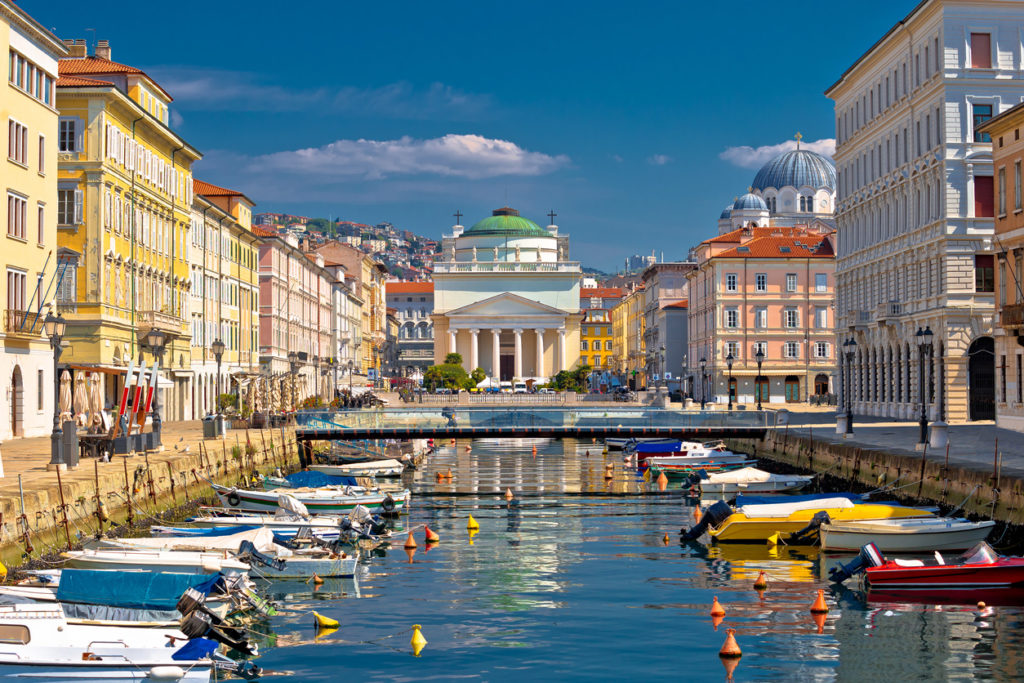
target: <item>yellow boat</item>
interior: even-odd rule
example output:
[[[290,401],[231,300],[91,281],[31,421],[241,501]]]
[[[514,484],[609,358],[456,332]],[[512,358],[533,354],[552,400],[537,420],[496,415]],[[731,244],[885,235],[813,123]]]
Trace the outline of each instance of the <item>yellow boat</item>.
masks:
[[[707,526],[707,533],[716,542],[764,542],[775,533],[779,533],[783,542],[790,542],[789,535],[806,530],[818,513],[826,513],[831,521],[854,521],[922,517],[934,516],[932,512],[903,506],[853,502],[847,498],[826,498],[815,500],[787,503],[763,504],[742,506],[720,521],[715,520]]]

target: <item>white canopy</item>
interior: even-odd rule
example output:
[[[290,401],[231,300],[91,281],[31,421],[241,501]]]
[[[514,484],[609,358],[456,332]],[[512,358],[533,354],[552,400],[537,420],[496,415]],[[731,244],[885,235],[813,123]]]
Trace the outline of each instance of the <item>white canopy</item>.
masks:
[[[495,379],[490,377],[486,377],[485,379],[475,385],[478,388],[484,388],[499,387],[501,382]]]

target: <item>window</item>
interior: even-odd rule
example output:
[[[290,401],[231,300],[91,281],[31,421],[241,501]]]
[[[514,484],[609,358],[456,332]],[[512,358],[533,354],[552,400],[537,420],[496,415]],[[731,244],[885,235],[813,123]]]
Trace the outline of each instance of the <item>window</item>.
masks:
[[[994,286],[994,256],[990,254],[979,254],[975,256],[975,270],[976,292],[986,292],[991,293],[995,291]]]
[[[817,329],[829,329],[828,320],[828,309],[825,307],[818,307],[815,311],[815,325]]]
[[[57,217],[58,225],[68,226],[81,224],[82,208],[82,191],[75,189],[58,189],[58,213]]]
[[[829,356],[829,346],[828,342],[822,342],[820,341],[815,343],[814,352],[816,358],[823,359],[827,359]]]
[[[38,140],[38,170],[39,174],[46,174],[46,160],[45,139],[45,135],[39,135]]]
[[[734,341],[730,341],[726,343],[725,351],[727,356],[732,355],[735,360],[739,359],[740,350],[739,343]]]
[[[27,127],[13,119],[9,119],[9,132],[8,155],[9,160],[27,166]]]
[[[581,350],[585,351],[589,350],[588,344],[588,340],[582,340],[581,343]]]
[[[1006,185],[1005,168],[1000,168],[998,171],[998,215],[1005,216],[1006,212]]]
[[[794,328],[799,326],[799,313],[797,309],[793,308],[789,308],[784,310],[784,325],[788,328]]]
[[[58,151],[63,152],[74,152],[79,151],[77,145],[78,141],[77,137],[77,119],[73,118],[63,118],[59,120],[58,137]]]
[[[1000,361],[999,365],[1000,373],[1000,401],[1005,404],[1007,400],[1006,391],[1006,355],[1000,355]]]
[[[989,104],[975,104],[972,106],[973,114],[973,123],[975,131],[974,138],[974,142],[991,142],[991,138],[990,134],[978,132],[977,128],[985,122],[991,119],[993,107]]]
[[[767,292],[767,277],[766,273],[757,273],[755,276],[755,287],[757,292]]]
[[[795,292],[797,289],[797,275],[794,273],[787,273],[786,276],[786,292]]]
[[[37,373],[37,411],[44,411],[45,382],[44,381],[44,370],[38,368]]]
[[[765,329],[768,327],[767,322],[767,307],[758,307],[755,311],[755,328]]]
[[[726,290],[729,292],[737,292],[737,275],[734,273],[726,273]]]
[[[612,351],[613,349],[613,342],[610,340],[606,340],[605,343],[605,350],[608,351]]]
[[[41,245],[45,244],[45,212],[43,204],[39,203],[37,206],[37,243]]]
[[[798,342],[792,341],[787,341],[784,345],[784,357],[792,359],[799,357],[799,346]]]
[[[815,293],[827,293],[828,285],[828,278],[826,273],[815,273]]]
[[[1021,161],[1015,161],[1015,184],[1014,189],[1015,195],[1014,204],[1014,208],[1018,211],[1022,209],[1022,172]]]
[[[755,357],[759,351],[767,358],[767,342],[755,342],[752,347],[752,356]]]
[[[975,176],[973,180],[974,186],[974,191],[975,217],[994,217],[994,195],[993,180],[992,176]]]
[[[970,33],[971,53],[971,68],[984,69],[992,68],[991,37],[989,33]]]
[[[23,197],[8,192],[7,236],[22,239],[26,239],[26,230],[27,200]]]
[[[23,271],[11,269],[7,269],[7,310],[26,311],[26,290],[27,274]]]
[[[735,308],[728,308],[725,312],[725,327],[730,328],[737,328],[739,324],[739,319],[738,310]]]

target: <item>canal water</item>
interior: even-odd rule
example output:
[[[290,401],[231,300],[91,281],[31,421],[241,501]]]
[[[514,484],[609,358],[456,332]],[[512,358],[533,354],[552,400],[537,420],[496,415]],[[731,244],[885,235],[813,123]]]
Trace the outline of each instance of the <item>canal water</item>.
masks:
[[[830,680],[853,681],[1010,680],[1024,676],[1024,611],[1016,607],[989,608],[870,601],[857,592],[830,588],[826,568],[844,557],[824,557],[814,549],[771,549],[761,545],[709,547],[678,543],[679,529],[692,523],[694,501],[674,491],[658,492],[623,463],[619,453],[602,454],[600,446],[569,441],[507,441],[443,447],[409,481],[415,494],[406,525],[416,528],[417,550],[410,559],[400,540],[386,553],[363,560],[357,580],[331,580],[318,587],[296,582],[272,584],[270,593],[282,605],[282,613],[254,627],[262,632],[260,665],[272,672],[262,680],[334,681],[339,680],[593,680],[667,678],[686,680],[725,680],[727,672],[717,654],[730,627],[744,653],[733,674],[735,680]],[[808,610],[818,588],[824,588],[831,611],[817,623]],[[340,620],[340,629],[317,634],[311,611]],[[409,644],[411,625],[420,624],[428,644],[416,658]],[[718,630],[707,613],[716,595],[727,612]],[[423,542],[423,523],[437,531],[441,542],[428,550]],[[768,575],[769,589],[760,595],[752,586],[761,569]],[[471,536],[465,523],[471,513],[481,528]],[[615,465],[611,482],[604,477],[606,462]],[[511,502],[501,495],[508,487],[516,493]],[[436,480],[451,469],[451,482]]]

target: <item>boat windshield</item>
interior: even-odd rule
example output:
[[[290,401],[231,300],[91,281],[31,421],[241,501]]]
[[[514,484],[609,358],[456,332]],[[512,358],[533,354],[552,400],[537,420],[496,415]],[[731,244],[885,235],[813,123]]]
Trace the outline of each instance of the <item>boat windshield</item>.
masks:
[[[982,541],[960,556],[964,564],[993,564],[998,560],[998,556],[994,550],[986,542]]]

